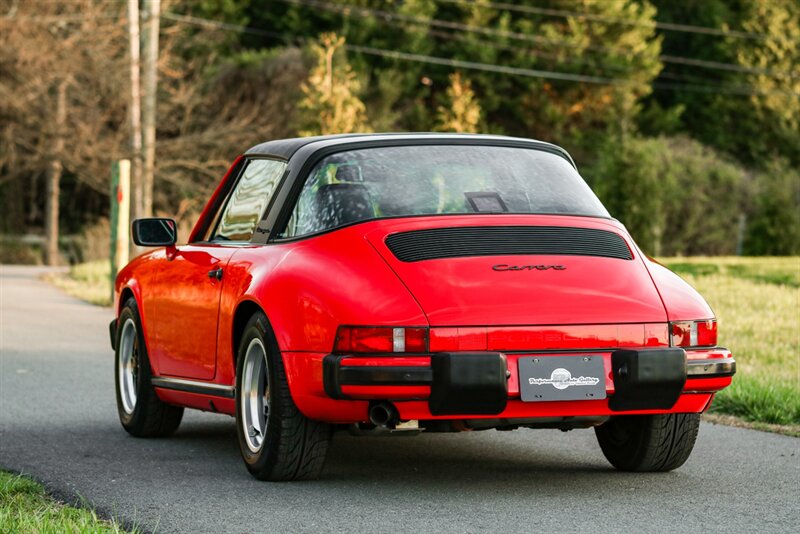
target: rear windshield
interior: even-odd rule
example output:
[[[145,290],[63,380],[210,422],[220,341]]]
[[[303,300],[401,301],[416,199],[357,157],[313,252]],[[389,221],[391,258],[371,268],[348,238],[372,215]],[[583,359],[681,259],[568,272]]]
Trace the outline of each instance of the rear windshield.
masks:
[[[481,146],[428,145],[360,149],[333,154],[320,161],[307,177],[288,224],[281,237],[298,237],[365,220],[400,216],[493,213],[559,214],[609,217],[608,213],[571,164],[561,156],[533,149]]]

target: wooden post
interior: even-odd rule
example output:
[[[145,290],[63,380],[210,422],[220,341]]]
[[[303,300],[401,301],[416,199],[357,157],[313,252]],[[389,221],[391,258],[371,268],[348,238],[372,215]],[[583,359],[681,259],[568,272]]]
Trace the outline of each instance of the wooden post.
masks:
[[[111,273],[111,291],[113,296],[115,279],[119,269],[128,263],[129,253],[130,197],[130,172],[131,164],[130,160],[120,160],[112,165],[112,170],[110,196],[111,206],[111,246],[110,251]]]

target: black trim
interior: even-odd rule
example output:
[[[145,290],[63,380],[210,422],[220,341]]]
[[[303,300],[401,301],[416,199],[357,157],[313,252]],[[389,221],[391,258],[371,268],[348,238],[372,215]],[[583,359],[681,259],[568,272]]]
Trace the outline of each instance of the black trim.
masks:
[[[390,367],[364,366],[362,367],[343,367],[339,369],[339,385],[373,385],[377,386],[398,385],[429,385],[433,380],[433,372],[429,366],[406,366]]]
[[[609,408],[613,411],[645,410],[652,409],[667,410],[673,407],[683,392],[687,377],[687,358],[685,350],[681,348],[666,348],[664,349],[644,349],[638,350],[618,349],[611,354],[611,369],[615,390],[608,402]]]
[[[461,352],[457,353],[437,353],[430,356],[434,378],[428,403],[432,415],[467,415],[471,414],[496,415],[504,411],[508,401],[508,366],[506,356],[498,352]]]
[[[341,391],[341,386],[398,386],[429,385],[433,383],[433,370],[428,366],[341,366],[341,361],[345,358],[353,358],[349,355],[328,355],[323,360],[323,384],[327,395],[335,399],[348,399]]]
[[[327,395],[334,399],[346,399],[347,397],[342,394],[341,387],[339,380],[339,370],[341,360],[347,356],[341,355],[335,355],[331,354],[324,357],[323,362],[323,387]]]
[[[233,386],[226,386],[218,384],[203,383],[189,380],[163,377],[151,377],[151,384],[155,387],[172,390],[213,396],[230,399],[235,398],[235,390]]]
[[[118,319],[114,318],[109,324],[109,330],[111,346],[112,350],[116,350],[116,339],[117,331]]]
[[[360,133],[325,135],[274,140],[261,143],[250,148],[243,154],[247,156],[263,156],[290,159],[297,153],[310,147],[314,150],[345,145],[375,143],[387,143],[406,144],[410,141],[420,141],[430,144],[449,142],[461,144],[487,144],[493,142],[507,144],[516,143],[551,151],[565,158],[575,168],[575,164],[566,150],[554,144],[534,139],[486,134],[471,134],[420,132],[413,133],[403,132],[370,133]]]

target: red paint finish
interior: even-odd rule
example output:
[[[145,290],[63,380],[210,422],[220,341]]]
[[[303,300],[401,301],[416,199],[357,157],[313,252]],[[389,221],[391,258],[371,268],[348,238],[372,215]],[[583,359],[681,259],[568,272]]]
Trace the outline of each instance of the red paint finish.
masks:
[[[243,245],[196,243],[235,174],[236,161],[215,193],[194,229],[190,245],[154,250],[135,259],[120,272],[116,282],[117,310],[122,292],[129,291],[137,299],[154,374],[229,386],[235,385],[235,340],[248,314],[237,317],[237,312],[262,310],[268,318],[282,356],[292,397],[301,412],[310,418],[335,423],[366,421],[369,400],[388,399],[395,401],[403,419],[441,419],[428,411],[429,386],[344,386],[343,393],[353,399],[330,399],[323,387],[323,358],[333,351],[337,330],[342,326],[427,327],[431,352],[506,351],[509,370],[509,403],[504,413],[493,416],[461,416],[457,419],[613,415],[606,400],[535,403],[520,402],[517,359],[549,349],[577,355],[586,350],[604,357],[607,395],[614,395],[609,353],[616,348],[668,347],[668,321],[712,319],[714,314],[695,290],[669,271],[644,257],[619,222],[583,217],[529,215],[471,215],[396,218],[365,222],[293,242]],[[384,243],[387,236],[398,232],[430,228],[487,225],[568,226],[601,229],[618,233],[633,251],[633,260],[580,256],[546,256],[546,263],[564,265],[562,270],[494,271],[492,265],[541,262],[541,256],[466,257],[405,263],[397,260]],[[702,412],[715,392],[731,384],[729,378],[688,379],[683,395],[671,410],[634,413]],[[206,395],[159,389],[159,397],[173,404],[234,414],[234,401]],[[344,366],[430,366],[430,355],[383,354],[347,357]],[[730,356],[726,349],[712,349],[688,352],[689,359],[716,359]],[[207,276],[215,268],[223,268],[222,281]]]
[[[641,258],[631,260],[586,256],[546,256],[548,264],[564,265],[564,270],[493,271],[492,266],[499,264],[519,264],[537,257],[515,256],[471,257],[432,260],[408,263],[397,260],[383,241],[389,234],[425,228],[487,226],[486,217],[462,216],[383,220],[364,235],[403,281],[420,304],[432,326],[510,325],[519,324],[526,325],[666,322],[667,317],[660,297]],[[615,232],[630,244],[630,239],[619,224],[611,221],[581,217],[496,215],[487,224],[500,226],[519,225],[564,226],[599,229]]]
[[[150,297],[155,313],[150,354],[159,361],[159,370],[163,375],[208,380],[215,377],[217,330],[221,292],[225,282],[208,275],[213,269],[225,269],[231,256],[236,252],[235,248],[210,245],[185,245],[177,248],[175,252],[159,259],[154,267],[157,271],[155,278],[156,282]]]
[[[649,271],[658,290],[665,307],[669,321],[694,320],[701,320],[715,318],[714,314],[710,307],[695,289],[670,270],[663,266],[645,257],[644,263]]]

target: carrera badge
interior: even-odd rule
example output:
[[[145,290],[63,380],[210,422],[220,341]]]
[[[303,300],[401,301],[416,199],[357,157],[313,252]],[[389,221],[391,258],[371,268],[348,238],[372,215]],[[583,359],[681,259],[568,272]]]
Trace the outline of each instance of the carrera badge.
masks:
[[[530,271],[537,270],[535,271],[556,270],[565,270],[567,266],[561,265],[546,265],[542,264],[538,265],[519,265],[497,264],[492,266],[493,271]]]

